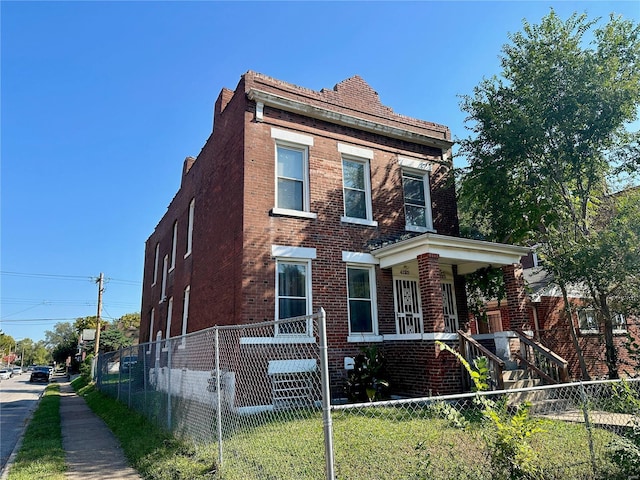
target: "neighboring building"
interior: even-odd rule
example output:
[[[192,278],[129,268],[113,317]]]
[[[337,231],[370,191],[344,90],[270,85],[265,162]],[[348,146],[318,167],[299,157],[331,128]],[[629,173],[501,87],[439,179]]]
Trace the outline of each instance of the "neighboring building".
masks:
[[[543,265],[539,265],[536,256],[523,260],[526,280],[529,286],[531,306],[532,322],[536,334],[541,342],[567,360],[572,378],[581,379],[582,375],[575,346],[572,339],[571,326],[566,320],[565,303],[560,288],[553,282],[553,277],[544,270]],[[575,330],[579,346],[582,351],[589,375],[593,379],[607,378],[608,370],[605,359],[605,346],[604,333],[593,308],[589,307],[588,296],[582,289],[571,287],[567,294],[572,307],[572,323]],[[637,365],[629,356],[625,347],[629,334],[640,340],[640,329],[636,317],[627,318],[622,314],[616,314],[614,318],[614,341],[619,361],[619,372],[621,376],[637,376]]]
[[[250,71],[243,75],[234,92],[223,88],[215,104],[213,131],[197,158],[185,159],[180,188],[146,244],[140,342],[183,335],[215,325],[245,324],[314,313],[322,306],[327,315],[332,394],[341,397],[346,357],[355,357],[362,346],[374,344],[384,350],[394,393],[413,395],[460,392],[462,372],[451,355],[440,355],[435,340],[457,341],[456,330],[468,328],[464,275],[490,265],[503,268],[508,294],[505,325],[530,329],[520,257],[528,252],[526,248],[459,238],[456,198],[452,179],[451,134],[445,126],[396,114],[381,103],[376,92],[358,76],[343,80],[331,90],[312,91]],[[297,343],[309,338],[307,332],[274,332],[274,341]]]
[[[521,259],[527,292],[530,331],[534,338],[567,361],[570,378],[574,380],[584,379],[570,329],[574,329],[579,347],[585,359],[588,374],[592,380],[607,378],[608,372],[605,357],[605,345],[603,328],[596,316],[595,310],[589,306],[589,296],[583,289],[571,285],[568,289],[568,298],[571,303],[572,319],[571,325],[567,320],[564,298],[552,275],[547,272],[535,253],[535,251]],[[629,334],[636,339],[640,339],[640,326],[637,318],[618,314],[614,317],[614,342],[618,356],[620,376],[637,376],[638,366],[630,356],[626,346]],[[503,331],[503,319],[509,315],[507,305],[498,306],[496,300],[487,303],[487,321],[483,322],[471,317],[471,330],[476,338],[481,340],[484,334],[509,335]]]

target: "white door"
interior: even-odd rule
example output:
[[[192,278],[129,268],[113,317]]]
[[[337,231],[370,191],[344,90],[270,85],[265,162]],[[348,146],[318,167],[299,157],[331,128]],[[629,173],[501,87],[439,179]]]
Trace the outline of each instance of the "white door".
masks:
[[[423,322],[418,281],[413,279],[397,278],[394,281],[394,298],[396,317],[396,331],[398,335],[413,334],[419,334],[423,333]]]
[[[458,329],[458,321],[455,297],[455,290],[452,282],[442,282],[443,304],[443,309],[445,325],[445,332],[450,333],[455,333]]]

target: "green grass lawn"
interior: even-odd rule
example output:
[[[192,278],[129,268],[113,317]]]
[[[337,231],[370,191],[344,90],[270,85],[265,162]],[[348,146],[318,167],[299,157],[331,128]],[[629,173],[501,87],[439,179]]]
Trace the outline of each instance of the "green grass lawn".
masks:
[[[230,480],[265,479],[283,480],[324,479],[325,466],[322,412],[299,412],[296,419],[284,420],[281,413],[263,414],[249,426],[245,416],[233,419],[245,427],[223,441],[223,466],[218,465],[218,447],[216,443],[197,446],[174,438],[122,404],[106,396],[78,377],[73,383],[74,388],[106,423],[118,438],[128,459],[144,478],[156,480],[202,480],[207,479]],[[427,409],[404,412],[391,408],[370,408],[358,411],[334,411],[333,422],[336,473],[339,480],[383,479],[500,480],[500,475],[492,469],[484,438],[493,431],[475,415],[466,429],[454,428],[449,420],[437,418]],[[617,435],[597,428],[592,438],[598,472],[594,477],[589,451],[588,437],[583,425],[541,420],[540,431],[528,438],[535,452],[534,461],[541,472],[536,480],[559,479],[614,479],[618,474],[617,467],[608,461],[606,445]],[[27,432],[22,448],[8,480],[63,479],[65,468],[60,434],[58,385],[52,384],[48,388]]]
[[[9,471],[8,480],[33,480],[37,479],[58,480],[64,480],[66,468],[65,461],[65,453],[62,447],[62,440],[59,409],[60,401],[59,384],[53,383],[48,385],[30,422],[15,460]]]

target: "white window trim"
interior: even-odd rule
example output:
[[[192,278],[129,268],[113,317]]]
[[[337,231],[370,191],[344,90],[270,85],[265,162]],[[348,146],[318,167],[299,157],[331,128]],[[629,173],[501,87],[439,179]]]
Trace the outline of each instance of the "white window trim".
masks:
[[[342,223],[347,223],[360,225],[377,227],[379,222],[372,220],[360,219],[358,218],[342,216],[340,220],[341,220]]]
[[[151,346],[153,342],[153,333],[155,317],[155,310],[156,309],[152,308],[150,314],[150,318],[149,339],[149,347],[146,353],[149,354],[151,353]]]
[[[169,346],[169,342],[171,325],[172,318],[173,300],[173,296],[172,296],[168,298],[167,317],[165,337],[167,341],[165,342],[165,346],[162,351],[167,351]]]
[[[373,220],[371,176],[371,169],[370,162],[373,158],[373,151],[359,147],[338,143],[338,150],[342,156],[342,163],[341,161],[342,172],[343,210],[345,214],[341,218],[341,222],[350,223],[368,226],[377,226],[378,222]],[[344,160],[364,165],[364,182],[366,218],[351,217],[346,215],[346,206],[344,193],[346,188],[344,184]]]
[[[367,253],[358,252],[342,251],[342,261],[347,263],[358,264],[375,265],[379,264],[379,260],[371,254]]]
[[[171,261],[169,271],[170,272],[174,270],[176,265],[177,240],[178,228],[178,224],[177,220],[175,220],[173,225],[172,240],[172,246]]]
[[[157,282],[157,278],[159,262],[159,249],[160,245],[159,242],[156,242],[154,258],[154,264],[153,279],[152,286],[155,286]]]
[[[181,332],[181,342],[178,348],[181,349],[186,347],[186,338],[188,319],[189,314],[190,292],[190,285],[187,285],[184,290],[183,305],[182,323]]]
[[[398,164],[404,169],[412,170],[417,172],[432,172],[432,166],[431,162],[425,159],[419,159],[402,156],[398,156]]]
[[[188,222],[187,239],[187,247],[185,255],[184,253],[184,258],[187,258],[191,254],[192,250],[193,233],[194,217],[195,203],[195,199],[191,199],[189,206]]]
[[[405,230],[407,231],[423,233],[430,232],[435,233],[436,231],[433,227],[433,216],[431,196],[430,177],[430,165],[428,169],[419,169],[408,167],[402,167],[402,171],[403,207],[405,210]],[[410,174],[422,176],[423,185],[424,189],[426,221],[427,225],[425,227],[416,225],[412,225],[407,222],[406,209],[406,200],[404,197],[404,174],[405,172]]]
[[[168,266],[169,260],[168,255],[165,255],[163,259],[163,274],[162,278],[161,297],[159,301],[160,304],[164,302],[166,299],[166,291],[168,271]]]
[[[275,274],[275,319],[279,319],[279,282],[278,267],[280,263],[294,263],[305,264],[307,269],[306,288],[306,316],[310,316],[313,309],[312,292],[312,280],[311,261],[315,256],[315,248],[288,247],[309,255],[313,255],[313,257],[306,256],[304,257],[293,257],[281,255],[276,257]],[[278,328],[276,323],[274,330],[274,338],[296,339],[297,338],[308,338],[313,337],[313,330],[311,321],[307,320],[307,332],[298,334],[282,334],[278,332]],[[304,252],[312,250],[314,252]]]
[[[578,326],[579,332],[582,334],[591,335],[600,333],[599,328],[597,329],[590,328],[586,329],[581,328],[581,323],[580,314],[583,312],[587,311],[591,311],[595,314],[595,309],[591,308],[582,308],[577,310]],[[597,322],[597,318],[596,316],[596,320]]]
[[[274,215],[278,215],[296,217],[311,219],[317,219],[317,213],[301,211],[275,207],[270,211]]]
[[[612,321],[618,316],[622,317],[624,321],[624,328],[616,328],[619,326],[615,324],[613,324],[613,328],[612,330],[614,334],[626,334],[628,331],[628,326],[625,314],[615,313],[612,316]]]
[[[378,332],[379,327],[378,324],[377,299],[376,282],[376,273],[375,266],[361,263],[347,263],[345,271],[345,276],[347,283],[347,313],[349,333],[346,341],[351,342],[356,338],[370,338],[365,341],[381,341],[382,339]],[[349,303],[350,298],[348,284],[348,272],[349,268],[369,271],[369,277],[370,297],[372,321],[372,332],[351,332],[351,323]],[[362,340],[354,340],[357,341],[364,341]],[[375,339],[380,338],[380,340]]]
[[[287,130],[280,129],[273,127],[271,129],[271,137],[274,139],[296,144],[308,146],[314,146],[314,138],[311,136]]]
[[[311,212],[310,207],[309,148],[314,145],[314,140],[312,136],[271,127],[271,137],[275,140],[274,151],[274,164],[275,200],[272,214],[316,219],[318,215]],[[303,151],[303,175],[302,210],[295,210],[282,208],[278,207],[278,173],[277,169],[278,157],[278,146],[296,149]]]
[[[316,248],[308,247],[298,247],[278,245],[271,245],[271,251],[272,257],[278,257],[296,259],[316,259],[317,255]]]
[[[347,338],[347,343],[366,343],[383,342],[386,337],[381,335],[361,334],[356,333],[354,334],[349,334]]]

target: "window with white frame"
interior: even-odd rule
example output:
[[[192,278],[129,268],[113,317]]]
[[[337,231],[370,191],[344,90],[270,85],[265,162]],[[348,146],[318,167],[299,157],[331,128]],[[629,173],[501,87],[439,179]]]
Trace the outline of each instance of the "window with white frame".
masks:
[[[176,220],[173,225],[172,240],[171,262],[170,266],[169,271],[175,269],[176,261],[177,238],[178,228],[178,224],[177,220]]]
[[[189,312],[190,292],[190,284],[184,288],[183,304],[182,325],[181,331],[182,339],[182,345],[184,348],[185,341],[185,337],[187,333],[187,328]]]
[[[172,319],[173,301],[173,296],[172,296],[168,298],[167,314],[167,318],[166,327],[165,338],[168,340],[171,336],[171,323]],[[168,346],[168,341],[167,343],[167,348]]]
[[[348,304],[349,326],[350,334],[360,334],[377,335],[377,323],[375,303],[375,271],[373,266],[367,267],[361,266],[347,265],[347,282]]]
[[[162,282],[160,303],[161,303],[166,300],[166,288],[167,284],[168,268],[169,260],[168,255],[165,255],[163,261],[163,271]]]
[[[293,132],[272,128],[271,135],[275,139],[276,171],[276,189],[274,213],[298,215],[302,212],[310,214],[309,169],[309,161],[308,156],[309,146],[313,146],[313,137]]]
[[[195,199],[191,199],[189,206],[188,220],[187,239],[187,245],[186,249],[185,258],[190,255],[192,250],[193,232],[194,217],[195,203]]]
[[[311,289],[310,280],[310,260],[297,261],[283,260],[279,259],[277,262],[277,275],[276,279],[277,301],[277,318],[282,319],[310,315],[310,297],[309,293]],[[302,335],[307,334],[307,327],[306,322],[288,323],[278,324],[277,329],[277,335]]]
[[[152,308],[149,314],[149,347],[147,351],[147,353],[151,353],[151,344],[154,340],[153,336],[154,332],[155,308]]]
[[[599,331],[599,328],[595,309],[587,308],[578,310],[579,328],[581,332],[585,333],[594,333]]]
[[[418,231],[427,231],[432,230],[432,219],[431,204],[429,184],[429,173],[406,169],[403,169],[402,173],[406,226],[407,230]]]
[[[624,315],[620,313],[614,313],[612,317],[613,330],[616,332],[626,332],[627,328],[626,319]]]
[[[157,277],[159,264],[159,250],[160,246],[159,243],[156,243],[155,249],[153,277],[153,280],[152,285],[155,285],[157,281]]]
[[[376,225],[372,218],[371,184],[370,175],[370,161],[373,157],[373,151],[367,149],[338,143],[338,149],[342,156],[343,197],[344,201],[344,215],[341,220],[344,222],[348,222],[371,225]]]

